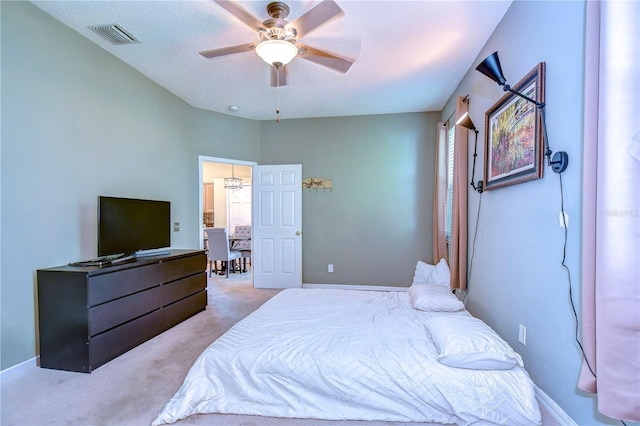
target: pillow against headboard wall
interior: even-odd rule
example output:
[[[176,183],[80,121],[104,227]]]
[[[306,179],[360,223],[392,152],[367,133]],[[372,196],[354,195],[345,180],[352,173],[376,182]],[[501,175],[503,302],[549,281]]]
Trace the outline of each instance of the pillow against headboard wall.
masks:
[[[415,270],[412,285],[441,285],[450,288],[450,281],[451,277],[450,270],[446,261],[443,257],[436,265],[429,264],[418,260]]]
[[[433,312],[453,312],[463,310],[466,306],[451,292],[449,288],[439,285],[425,284],[423,285],[412,285],[409,290],[411,301],[414,309]]]
[[[445,287],[450,288],[451,275],[450,270],[446,261],[443,257],[435,266],[430,275],[429,280],[429,284],[447,286]]]
[[[415,270],[412,285],[416,285],[429,284],[431,274],[435,268],[435,266],[418,260]]]

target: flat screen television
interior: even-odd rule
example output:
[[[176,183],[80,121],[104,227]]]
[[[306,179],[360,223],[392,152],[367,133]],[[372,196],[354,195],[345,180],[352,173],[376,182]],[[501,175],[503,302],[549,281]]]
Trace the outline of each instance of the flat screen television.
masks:
[[[120,254],[131,255],[139,251],[154,249],[167,248],[171,246],[170,235],[170,202],[166,201],[135,199],[99,196],[98,201],[98,256],[108,256]]]

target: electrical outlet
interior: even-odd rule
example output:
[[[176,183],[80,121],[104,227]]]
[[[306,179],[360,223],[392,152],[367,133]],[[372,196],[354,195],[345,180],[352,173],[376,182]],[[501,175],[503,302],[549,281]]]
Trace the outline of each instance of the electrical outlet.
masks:
[[[519,333],[518,340],[521,344],[526,345],[526,328],[524,325],[520,324],[519,327]]]
[[[175,232],[179,232],[180,230],[180,223],[178,222],[174,222],[173,227],[173,231]]]
[[[328,272],[332,273],[334,270],[334,265],[332,264],[328,264]]]

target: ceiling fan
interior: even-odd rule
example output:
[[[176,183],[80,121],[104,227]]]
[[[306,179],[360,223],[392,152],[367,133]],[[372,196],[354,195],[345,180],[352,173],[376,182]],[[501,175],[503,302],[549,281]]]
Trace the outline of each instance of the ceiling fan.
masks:
[[[211,58],[254,50],[264,61],[271,65],[271,86],[286,86],[286,65],[297,56],[332,69],[341,73],[346,73],[352,65],[353,61],[313,47],[297,44],[297,40],[324,24],[333,19],[344,15],[344,11],[332,0],[325,0],[292,22],[286,20],[290,10],[285,3],[277,1],[268,4],[266,8],[270,18],[262,22],[234,1],[220,0],[213,0],[219,5],[251,28],[257,31],[260,41],[239,45],[198,52],[206,58]]]

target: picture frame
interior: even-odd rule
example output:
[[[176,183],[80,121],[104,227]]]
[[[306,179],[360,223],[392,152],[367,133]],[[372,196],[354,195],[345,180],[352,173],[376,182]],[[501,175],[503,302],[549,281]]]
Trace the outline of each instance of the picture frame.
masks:
[[[542,123],[542,111],[533,103],[509,91],[485,113],[484,190],[490,190],[542,178],[543,172],[544,137]],[[545,62],[540,62],[530,72],[513,86],[513,90],[521,93],[539,102],[545,103]]]

